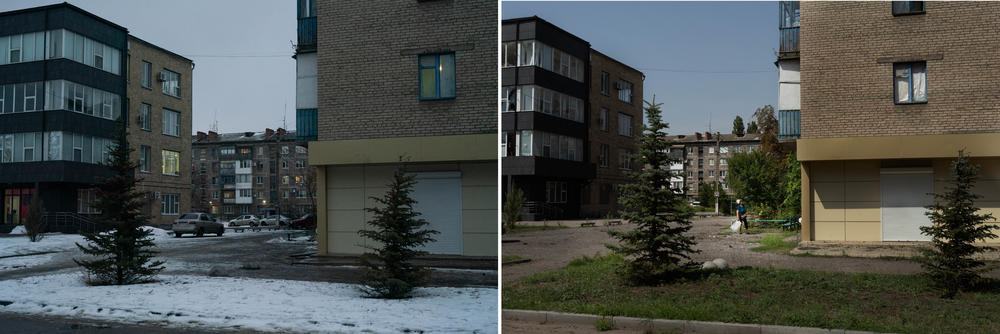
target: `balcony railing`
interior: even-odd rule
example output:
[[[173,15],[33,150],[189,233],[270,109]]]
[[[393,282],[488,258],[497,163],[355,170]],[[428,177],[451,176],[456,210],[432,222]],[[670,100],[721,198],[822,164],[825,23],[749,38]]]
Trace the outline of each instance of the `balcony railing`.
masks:
[[[296,114],[296,140],[300,142],[315,141],[317,140],[318,131],[317,116],[317,109],[297,109]]]
[[[234,175],[235,173],[235,168],[222,168],[220,171],[220,175]]]
[[[311,51],[316,49],[317,40],[316,35],[317,30],[316,17],[299,18],[297,29],[298,38],[297,51]]]
[[[778,112],[779,130],[779,134],[778,138],[781,140],[792,139],[796,139],[801,136],[800,117],[800,110],[781,110]]]
[[[779,40],[780,42],[779,57],[794,56],[798,56],[799,52],[799,27],[791,27],[787,28],[779,28]]]

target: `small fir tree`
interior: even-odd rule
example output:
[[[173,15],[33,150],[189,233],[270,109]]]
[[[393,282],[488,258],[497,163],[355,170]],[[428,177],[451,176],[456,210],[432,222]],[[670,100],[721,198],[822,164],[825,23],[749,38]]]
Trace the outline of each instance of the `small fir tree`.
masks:
[[[511,190],[507,195],[502,211],[503,227],[504,232],[513,229],[521,218],[521,212],[524,201],[524,193],[517,187],[513,185]]]
[[[151,281],[163,268],[164,261],[151,261],[156,252],[151,249],[155,246],[150,230],[141,228],[148,222],[148,217],[141,215],[140,211],[144,204],[144,195],[136,190],[137,179],[133,176],[137,165],[128,159],[132,150],[127,145],[124,120],[120,119],[115,145],[110,147],[110,161],[106,164],[113,174],[97,185],[96,201],[95,206],[101,213],[96,222],[111,229],[107,232],[86,234],[87,245],[75,244],[86,254],[98,258],[91,260],[74,259],[90,276],[88,283],[98,285],[112,284],[116,285],[133,284]]]
[[[401,168],[396,170],[388,191],[382,198],[370,197],[382,207],[366,208],[366,211],[373,213],[373,219],[367,223],[374,229],[358,231],[361,236],[374,241],[374,245],[364,245],[373,252],[367,252],[360,257],[361,266],[365,268],[362,290],[368,297],[397,299],[409,297],[412,290],[422,284],[427,272],[424,268],[411,263],[412,259],[428,253],[417,248],[435,240],[430,236],[439,232],[425,228],[429,223],[419,217],[421,213],[414,211],[413,206],[417,202],[410,197],[415,181],[413,175],[409,175]]]
[[[744,121],[741,116],[737,115],[734,120],[733,123],[733,127],[732,134],[740,136],[743,136],[745,133]]]
[[[689,255],[698,252],[692,248],[695,243],[694,238],[685,234],[691,227],[693,214],[682,197],[670,189],[670,163],[680,163],[679,159],[670,158],[669,151],[671,141],[665,130],[669,126],[661,120],[660,104],[656,104],[654,96],[654,102],[646,102],[645,112],[648,122],[638,140],[639,152],[633,158],[639,165],[648,167],[638,171],[632,171],[625,173],[631,182],[622,185],[622,195],[619,199],[625,208],[621,213],[622,218],[638,226],[631,231],[609,231],[610,236],[618,240],[618,245],[607,244],[608,248],[624,257],[626,262],[617,271],[628,281],[635,284],[656,284],[673,280],[694,267]]]
[[[24,225],[26,232],[26,234],[31,242],[36,242],[42,240],[45,231],[47,227],[47,225],[43,219],[44,213],[42,202],[37,193],[31,197],[28,211]]]
[[[927,207],[926,215],[931,219],[931,225],[920,227],[921,233],[931,237],[933,247],[925,250],[920,261],[927,274],[933,281],[936,286],[945,290],[943,298],[952,298],[957,292],[969,289],[979,281],[981,273],[987,270],[983,261],[976,259],[973,255],[995,248],[984,246],[975,246],[974,242],[998,237],[992,231],[998,227],[985,223],[995,218],[990,214],[977,214],[979,208],[975,206],[975,200],[982,197],[972,192],[979,170],[978,165],[970,164],[964,152],[960,150],[957,160],[952,163],[951,170],[953,185],[949,186],[943,194],[934,194],[934,204]]]

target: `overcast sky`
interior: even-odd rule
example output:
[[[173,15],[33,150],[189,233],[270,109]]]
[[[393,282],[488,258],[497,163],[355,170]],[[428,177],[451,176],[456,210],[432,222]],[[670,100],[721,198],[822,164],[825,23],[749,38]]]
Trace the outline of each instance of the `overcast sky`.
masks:
[[[507,2],[502,3],[502,17],[506,19],[536,15],[590,42],[593,48],[645,73],[644,99],[650,100],[655,93],[657,103],[663,102],[664,120],[670,123],[669,134],[688,134],[708,131],[710,114],[712,121],[712,130],[724,133],[731,132],[733,118],[738,114],[748,121],[755,108],[768,104],[776,106],[778,86],[774,52],[778,45],[778,10],[776,2]]]
[[[282,126],[282,115],[286,116],[287,128],[295,129],[295,65],[292,44],[296,38],[296,1],[286,0],[73,0],[71,4],[127,28],[132,35],[193,60],[195,64],[193,79],[193,131],[207,131],[217,117],[220,132],[263,131],[265,127],[276,128]],[[2,0],[0,4],[0,12],[59,3],[64,1]]]

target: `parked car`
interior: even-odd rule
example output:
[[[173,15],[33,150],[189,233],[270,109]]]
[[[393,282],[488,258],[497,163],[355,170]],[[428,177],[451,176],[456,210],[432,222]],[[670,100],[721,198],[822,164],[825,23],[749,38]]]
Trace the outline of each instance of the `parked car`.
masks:
[[[192,233],[199,237],[203,236],[206,233],[214,233],[218,236],[222,236],[224,234],[225,228],[223,224],[216,222],[214,218],[210,215],[205,213],[186,213],[174,221],[172,227],[175,237],[180,237],[186,233]]]
[[[231,220],[229,223],[230,226],[258,226],[260,223],[260,219],[253,215],[243,215]]]
[[[261,221],[263,225],[270,225],[285,226],[289,224],[293,219],[286,216],[282,215],[275,216],[273,215],[265,217]]]
[[[316,227],[316,216],[310,213],[303,216],[297,219],[291,221],[289,228],[293,229],[304,230],[314,230]]]

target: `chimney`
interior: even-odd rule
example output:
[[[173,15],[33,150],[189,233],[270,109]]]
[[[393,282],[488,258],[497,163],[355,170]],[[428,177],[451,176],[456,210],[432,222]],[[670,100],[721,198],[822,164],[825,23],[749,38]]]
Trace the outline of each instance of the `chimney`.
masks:
[[[277,134],[280,136],[284,136],[286,134],[286,130],[282,128],[278,128],[277,130]]]
[[[266,136],[269,137],[273,135],[274,134],[274,130],[270,129],[271,128],[266,128],[265,133]]]
[[[706,132],[706,138],[707,140],[711,140],[712,139],[712,135],[711,132]]]
[[[219,134],[213,131],[209,131],[208,134],[208,138],[211,139],[217,139],[218,135]]]
[[[203,132],[199,131],[197,133],[197,140],[199,141],[204,140],[207,136],[207,134]]]
[[[700,132],[696,132],[695,134],[696,140],[701,140],[702,138],[702,134]]]

